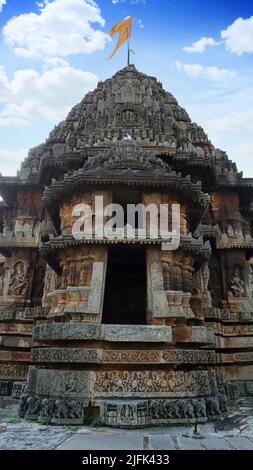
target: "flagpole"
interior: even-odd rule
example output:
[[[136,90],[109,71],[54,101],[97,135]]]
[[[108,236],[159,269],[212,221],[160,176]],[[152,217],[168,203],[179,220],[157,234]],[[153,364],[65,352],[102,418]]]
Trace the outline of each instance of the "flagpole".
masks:
[[[129,36],[127,40],[128,52],[128,59],[127,64],[129,68],[130,65],[130,45]]]

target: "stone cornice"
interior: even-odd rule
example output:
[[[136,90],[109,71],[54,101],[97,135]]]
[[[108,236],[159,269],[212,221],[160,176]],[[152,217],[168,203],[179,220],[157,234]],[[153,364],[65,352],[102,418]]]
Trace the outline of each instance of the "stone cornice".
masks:
[[[47,258],[51,255],[60,250],[65,249],[69,247],[76,247],[86,245],[107,245],[118,244],[155,245],[160,245],[167,242],[163,238],[155,239],[148,238],[144,239],[129,239],[125,238],[119,239],[96,239],[95,237],[91,239],[84,239],[78,240],[71,236],[60,236],[56,238],[52,238],[49,242],[40,245],[40,251],[43,256]],[[208,242],[204,243],[202,238],[197,239],[189,236],[187,237],[181,237],[180,245],[180,249],[186,251],[193,252],[201,256],[206,259],[210,256],[211,252],[211,248]],[[167,240],[168,243],[171,240]]]
[[[66,175],[61,181],[54,180],[51,186],[45,189],[44,199],[44,203],[51,216],[54,218],[55,213],[63,201],[70,197],[73,193],[84,191],[88,188],[100,186],[137,186],[141,188],[170,188],[186,198],[199,208],[205,208],[210,202],[210,195],[202,193],[201,186],[201,182],[192,183],[190,176],[182,177],[181,173],[176,173],[165,163],[158,157],[156,157],[136,145],[126,143],[124,144],[116,144],[105,152],[100,153],[96,156],[88,158],[83,168]]]
[[[220,250],[240,249],[252,249],[253,247],[253,240],[249,241],[238,241],[223,243],[216,241],[216,248]]]
[[[6,310],[0,311],[0,321],[5,321],[14,320],[17,322],[21,321],[21,322],[25,321],[26,322],[32,322],[33,318],[33,309],[31,308],[27,308],[23,311],[18,311]]]
[[[217,179],[217,183],[218,187],[230,188],[249,189],[253,189],[253,178],[241,178],[235,179],[231,181],[229,179],[218,177]]]
[[[39,244],[39,243],[38,239],[29,239],[25,237],[22,239],[9,238],[9,239],[5,237],[4,239],[0,237],[0,251],[1,249],[12,248],[38,248]]]
[[[0,193],[6,205],[12,207],[16,205],[17,201],[16,197],[18,191],[26,190],[25,191],[43,190],[43,188],[39,185],[39,181],[37,177],[30,178],[32,180],[27,179],[23,179],[18,176],[14,177],[8,177],[0,176]]]

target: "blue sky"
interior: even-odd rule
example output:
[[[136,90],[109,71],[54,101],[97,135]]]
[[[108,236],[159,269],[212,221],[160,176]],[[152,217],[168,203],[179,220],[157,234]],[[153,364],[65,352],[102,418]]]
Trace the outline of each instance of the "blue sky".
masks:
[[[237,163],[239,169],[244,171],[244,176],[253,176],[253,82],[253,1],[213,1],[127,0],[38,0],[0,0],[0,173],[14,175],[28,149],[42,142],[56,123],[63,119],[74,104],[80,101],[85,93],[96,86],[97,81],[105,79],[126,65],[126,49],[124,45],[110,62],[105,60],[112,50],[114,43],[110,41],[107,33],[112,25],[130,15],[134,17],[132,44],[135,54],[133,61],[138,69],[150,75],[155,75],[189,113],[192,119],[204,128],[215,145],[228,152],[229,157]]]

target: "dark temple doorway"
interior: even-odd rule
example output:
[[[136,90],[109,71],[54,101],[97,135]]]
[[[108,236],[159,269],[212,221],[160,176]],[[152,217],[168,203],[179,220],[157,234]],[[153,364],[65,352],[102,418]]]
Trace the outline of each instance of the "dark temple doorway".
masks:
[[[103,315],[102,322],[108,324],[146,324],[146,252],[145,247],[135,247],[127,246],[119,247],[117,246],[109,248],[104,301]]]

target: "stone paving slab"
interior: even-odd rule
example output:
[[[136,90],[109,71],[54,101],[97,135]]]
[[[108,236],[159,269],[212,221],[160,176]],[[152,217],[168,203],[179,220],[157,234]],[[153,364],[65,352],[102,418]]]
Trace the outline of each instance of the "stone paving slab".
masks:
[[[143,450],[143,437],[135,435],[126,435],[123,433],[114,434],[110,433],[93,433],[89,435],[76,434],[70,437],[57,447],[57,450]]]
[[[149,450],[174,450],[174,447],[170,437],[169,436],[161,435],[157,434],[159,435],[153,435],[149,436]]]
[[[29,431],[21,429],[15,430],[9,430],[1,433],[0,442],[0,450],[49,450],[53,449],[58,445],[72,433],[64,430],[54,431],[56,430],[47,430],[43,431],[32,429]]]
[[[235,449],[240,450],[253,450],[253,443],[248,437],[238,436],[230,436],[225,438]]]
[[[206,436],[205,439],[202,440],[202,444],[206,450],[234,450],[234,449],[231,444],[228,443],[224,438],[225,437],[217,437],[213,435],[209,435],[211,436]]]
[[[79,429],[64,427],[41,426],[34,423],[27,423],[23,422],[15,425],[3,424],[0,434],[0,450],[35,450],[39,449],[44,450],[48,449],[67,450],[166,450],[175,450],[179,449],[186,450],[253,450],[253,441],[250,437],[238,435],[216,435],[213,433],[207,433],[200,439],[195,439],[190,431],[186,432],[182,429],[176,434],[172,434],[170,428],[159,430],[142,430],[128,431],[116,429],[101,428],[96,430],[91,428],[85,427]]]
[[[205,439],[198,439],[181,436],[182,437],[178,437],[178,441],[180,449],[189,450],[206,450],[206,448],[207,447],[203,446],[203,441],[205,441]]]

